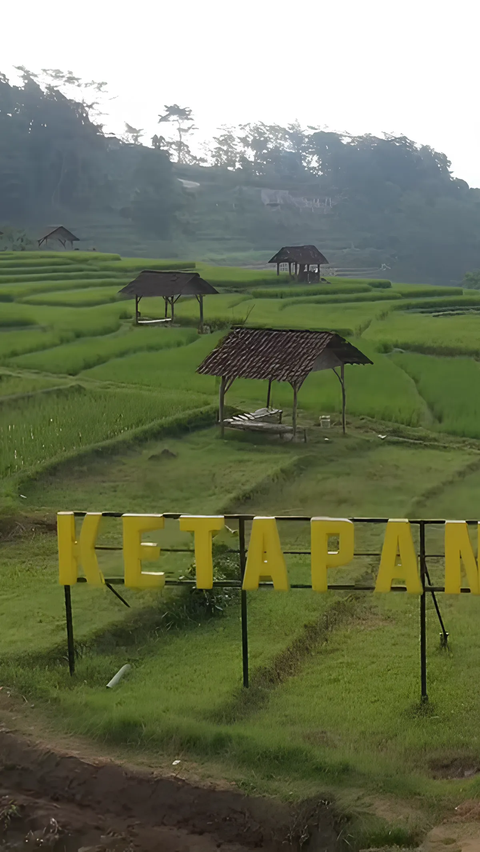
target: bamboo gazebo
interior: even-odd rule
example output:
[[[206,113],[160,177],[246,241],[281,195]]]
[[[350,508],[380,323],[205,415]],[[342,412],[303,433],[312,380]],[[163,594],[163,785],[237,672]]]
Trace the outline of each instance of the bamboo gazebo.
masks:
[[[236,379],[241,378],[266,380],[268,384],[266,407],[268,413],[270,405],[272,381],[288,382],[293,388],[292,427],[278,426],[277,433],[290,429],[295,437],[297,430],[298,393],[304,381],[311,372],[332,369],[340,383],[342,398],[342,429],[346,432],[346,406],[345,365],[372,365],[370,359],[336,332],[286,329],[271,329],[236,327],[222,340],[217,348],[212,351],[197,369],[197,373],[220,377],[219,408],[218,420],[223,434],[225,425],[239,426],[224,419],[225,394]],[[275,431],[271,428],[264,431]]]
[[[38,248],[43,244],[48,245],[49,241],[58,241],[66,250],[66,244],[69,243],[72,250],[73,248],[73,243],[80,240],[73,233],[63,226],[59,226],[48,232],[38,239]]]
[[[200,330],[203,331],[204,315],[204,309],[203,300],[205,295],[219,293],[212,285],[200,277],[199,273],[191,272],[144,270],[135,279],[120,290],[118,294],[127,297],[135,298],[135,325],[162,323],[173,321],[174,317],[175,305],[179,298],[183,296],[195,296],[199,304],[200,324]],[[141,317],[139,306],[142,297],[160,297],[164,299],[165,313],[163,320],[149,320]],[[167,316],[170,309],[170,317]]]
[[[322,253],[313,245],[305,245],[301,246],[289,246],[283,247],[270,259],[269,263],[275,263],[277,267],[277,275],[279,275],[281,264],[288,264],[289,274],[294,276],[298,282],[312,283],[320,281],[321,275],[321,265],[327,265],[328,261]]]

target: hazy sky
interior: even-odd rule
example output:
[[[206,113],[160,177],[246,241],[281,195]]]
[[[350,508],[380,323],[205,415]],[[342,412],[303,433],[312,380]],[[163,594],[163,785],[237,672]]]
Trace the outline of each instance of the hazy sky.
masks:
[[[124,119],[152,134],[157,131],[156,118],[164,104],[175,102],[192,108],[203,138],[209,138],[219,125],[259,120],[284,124],[295,121],[356,133],[398,132],[445,152],[452,161],[455,174],[480,187],[480,112],[478,106],[480,6],[476,0],[457,0],[453,3],[428,0],[298,0],[294,3],[269,0],[176,0],[129,0],[83,0],[75,4],[56,4],[61,11],[57,17],[48,6],[45,15],[36,1],[24,0],[20,7],[10,4],[2,6],[0,70],[9,75],[14,64],[22,64],[34,71],[46,66],[72,70],[78,76],[108,81],[111,96],[109,128],[120,133]]]

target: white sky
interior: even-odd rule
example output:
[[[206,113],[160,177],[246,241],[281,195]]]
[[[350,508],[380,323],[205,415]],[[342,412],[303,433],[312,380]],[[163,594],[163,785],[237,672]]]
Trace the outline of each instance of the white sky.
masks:
[[[108,81],[110,94],[118,96],[109,105],[108,128],[121,133],[124,121],[147,130],[149,137],[158,130],[155,120],[167,102],[192,107],[202,138],[212,137],[218,125],[260,120],[284,125],[296,119],[303,125],[313,124],[342,132],[397,132],[445,152],[452,161],[455,174],[480,187],[480,112],[478,107],[480,3],[476,0],[342,0],[298,0],[294,4],[279,0],[176,0],[83,0],[76,4],[57,4],[58,17],[32,0],[23,0],[21,8],[9,3],[2,6],[0,70],[10,76],[13,65],[22,64],[35,71],[45,66],[71,70],[80,77]]]

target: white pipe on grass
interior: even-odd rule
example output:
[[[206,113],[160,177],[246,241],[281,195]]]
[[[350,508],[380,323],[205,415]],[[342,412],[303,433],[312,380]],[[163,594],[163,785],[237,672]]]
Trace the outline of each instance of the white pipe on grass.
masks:
[[[126,664],[119,669],[119,670],[109,682],[107,685],[107,688],[112,688],[116,686],[127,672],[131,669],[131,664]]]

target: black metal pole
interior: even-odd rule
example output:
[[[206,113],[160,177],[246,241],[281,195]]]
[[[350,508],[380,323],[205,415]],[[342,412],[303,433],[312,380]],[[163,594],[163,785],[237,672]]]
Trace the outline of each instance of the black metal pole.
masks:
[[[247,592],[241,589],[241,617],[242,639],[242,654],[243,676],[243,684],[244,688],[249,688],[249,668],[248,645],[248,629],[247,606]],[[245,535],[245,518],[239,518],[239,547],[240,571],[242,582],[244,577],[246,562]]]
[[[422,593],[420,599],[420,646],[421,668],[421,702],[428,702],[427,683],[427,670],[426,647],[426,600],[425,585],[426,563],[425,532],[425,525],[422,521],[420,524],[420,572],[422,587]]]
[[[442,632],[440,636],[441,642],[442,647],[446,647],[448,643],[449,632],[447,632],[435,593],[432,589],[431,594],[441,629]],[[429,586],[432,585],[427,566],[425,572]]]
[[[72,614],[71,591],[70,585],[64,585],[66,621],[68,654],[68,659],[70,675],[73,675],[75,671],[75,651],[74,644],[73,621]]]

